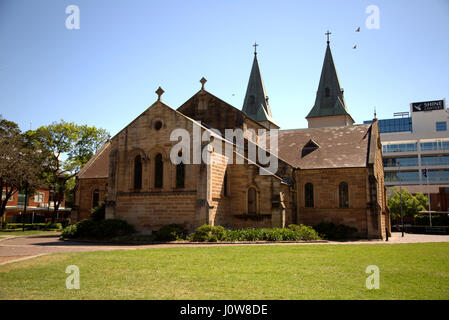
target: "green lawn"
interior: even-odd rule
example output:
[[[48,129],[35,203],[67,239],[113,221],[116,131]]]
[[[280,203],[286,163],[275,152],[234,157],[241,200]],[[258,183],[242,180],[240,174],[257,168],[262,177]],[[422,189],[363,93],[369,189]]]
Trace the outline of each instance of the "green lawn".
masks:
[[[0,238],[8,236],[19,236],[36,235],[41,234],[56,233],[61,232],[57,230],[55,231],[35,230],[26,230],[24,231],[15,229],[13,230],[9,230],[5,231],[1,230],[0,233]]]
[[[425,244],[369,245],[320,245],[238,246],[154,249],[124,251],[57,254],[0,266],[0,299],[7,299],[449,299],[449,243],[429,243]],[[65,288],[66,270],[67,265],[77,265],[80,271],[81,285],[80,290],[69,290]],[[367,290],[364,283],[369,275],[364,271],[368,265],[377,265],[380,270],[380,290]]]

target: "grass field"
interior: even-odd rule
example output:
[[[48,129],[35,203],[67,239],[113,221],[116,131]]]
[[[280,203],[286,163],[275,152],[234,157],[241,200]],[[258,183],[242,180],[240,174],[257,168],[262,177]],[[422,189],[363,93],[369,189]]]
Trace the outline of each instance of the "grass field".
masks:
[[[0,266],[0,299],[7,299],[449,299],[449,243],[428,243],[424,244],[364,245],[225,246],[221,247],[173,248],[122,251],[57,254]],[[380,270],[380,290],[366,290],[365,282],[368,275],[365,271],[368,265],[377,265]],[[65,282],[68,275],[65,271],[68,265],[77,265],[80,271],[80,290],[66,290]]]

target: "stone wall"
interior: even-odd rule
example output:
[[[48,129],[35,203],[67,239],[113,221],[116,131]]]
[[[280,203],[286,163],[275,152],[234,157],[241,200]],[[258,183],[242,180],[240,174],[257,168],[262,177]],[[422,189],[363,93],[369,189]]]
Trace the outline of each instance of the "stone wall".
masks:
[[[138,232],[145,233],[150,233],[159,229],[164,225],[176,223],[184,225],[189,231],[193,231],[196,226],[195,222],[196,192],[181,192],[160,193],[145,192],[135,193],[120,193],[117,198],[116,211],[116,218],[125,220],[134,226]]]
[[[367,168],[337,168],[335,169],[324,169],[302,170],[297,171],[298,209],[298,213],[297,222],[303,224],[312,226],[324,221],[339,224],[343,224],[357,228],[358,231],[356,236],[366,238],[367,234],[367,219],[366,215],[367,203],[366,192]],[[344,182],[348,183],[349,208],[339,208],[339,183]],[[313,183],[314,208],[305,207],[305,187],[306,183]]]
[[[107,186],[108,178],[92,178],[90,179],[77,179],[77,187],[75,195],[75,201],[76,207],[72,211],[71,218],[73,223],[77,222],[81,220],[89,218],[91,211],[93,208],[93,198],[94,190],[99,190],[99,203],[105,200],[107,192]]]

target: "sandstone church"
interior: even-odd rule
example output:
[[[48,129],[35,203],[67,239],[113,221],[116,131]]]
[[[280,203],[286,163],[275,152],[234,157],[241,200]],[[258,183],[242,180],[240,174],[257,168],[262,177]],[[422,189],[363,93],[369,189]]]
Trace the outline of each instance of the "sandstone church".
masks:
[[[340,86],[328,40],[315,103],[307,117],[308,129],[278,130],[277,171],[270,174],[259,174],[265,166],[257,161],[238,164],[233,157],[237,155],[237,144],[224,138],[225,129],[242,129],[246,140],[258,143],[257,129],[279,129],[272,114],[259,67],[256,50],[242,109],[238,109],[205,90],[206,79],[201,79],[201,89],[176,110],[162,102],[163,89],[157,89],[158,100],[105,144],[102,148],[78,173],[72,220],[74,222],[88,217],[92,208],[104,200],[106,204],[106,217],[126,220],[142,233],[149,233],[171,223],[183,224],[190,231],[203,224],[218,225],[231,228],[264,227],[283,227],[293,223],[311,225],[326,221],[355,227],[360,238],[384,238],[390,227],[390,218],[387,206],[379,131],[376,119],[370,124],[356,125],[345,104],[344,93]],[[215,143],[231,144],[235,151],[231,157],[208,148],[210,163],[189,164],[174,164],[170,159],[170,152],[177,141],[171,141],[170,134],[179,127],[189,132],[217,130],[223,135],[215,137]],[[242,156],[247,157],[248,149],[245,145]]]

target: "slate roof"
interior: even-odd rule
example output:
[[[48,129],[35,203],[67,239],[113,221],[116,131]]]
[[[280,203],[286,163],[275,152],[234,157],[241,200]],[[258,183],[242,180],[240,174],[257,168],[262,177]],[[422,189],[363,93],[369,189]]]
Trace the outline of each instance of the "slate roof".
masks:
[[[111,148],[111,142],[107,141],[93,157],[89,160],[87,164],[83,166],[83,167],[78,174],[78,178],[86,179],[93,178],[108,178],[109,168],[109,156]]]
[[[370,125],[352,125],[354,126],[318,128],[285,130],[279,130],[279,140],[278,144],[279,150],[278,156],[296,168],[305,169],[337,168],[350,167],[366,167],[369,159],[369,149]],[[307,145],[311,139],[313,141],[320,146],[311,152],[303,153],[303,147]]]

